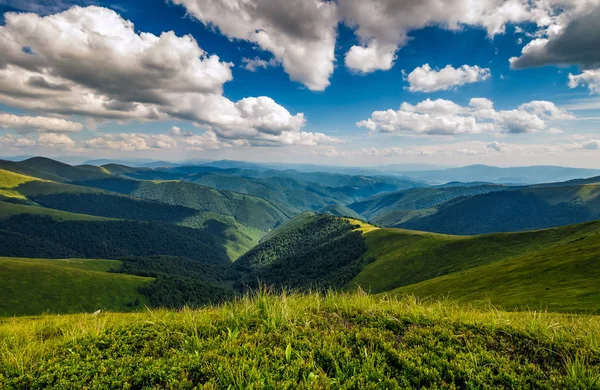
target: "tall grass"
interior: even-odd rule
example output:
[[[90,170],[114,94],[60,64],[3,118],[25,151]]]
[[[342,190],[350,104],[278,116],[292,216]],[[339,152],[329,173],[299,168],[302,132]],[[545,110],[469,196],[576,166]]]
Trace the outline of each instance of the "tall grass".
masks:
[[[600,383],[600,318],[592,316],[529,312],[508,313],[491,307],[476,309],[445,300],[420,300],[414,297],[373,296],[363,293],[342,293],[272,294],[265,288],[230,302],[200,310],[149,310],[138,313],[104,313],[0,319],[0,388],[4,379],[6,387],[39,388],[71,380],[65,373],[77,374],[79,384],[101,389],[106,384],[100,371],[93,375],[88,372],[113,364],[113,382],[120,385],[142,383],[175,388],[201,383],[221,388],[261,388],[259,384],[286,387],[351,387],[391,388],[404,386],[435,387],[452,379],[458,387],[471,375],[475,383],[508,388],[510,383],[521,383],[521,376],[530,375],[532,383],[598,390]],[[153,373],[140,373],[142,363],[154,366]],[[53,381],[43,382],[50,374]]]

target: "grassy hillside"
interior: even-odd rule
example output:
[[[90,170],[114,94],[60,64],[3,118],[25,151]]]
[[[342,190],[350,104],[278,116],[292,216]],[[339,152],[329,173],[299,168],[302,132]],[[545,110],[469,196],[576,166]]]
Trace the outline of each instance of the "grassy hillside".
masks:
[[[148,299],[140,293],[139,289],[149,285],[154,279],[106,272],[112,268],[119,268],[121,261],[72,259],[62,260],[12,258],[0,257],[0,273],[2,280],[0,287],[0,316],[12,315],[35,315],[43,313],[74,313],[83,311],[92,312],[99,309],[121,311],[138,310],[148,303]]]
[[[600,236],[597,231],[570,238],[571,240],[549,248],[533,251],[526,251],[521,255],[475,268],[426,281],[394,290],[398,294],[414,294],[421,297],[435,297],[444,296],[461,301],[491,303],[510,310],[524,308],[568,312],[591,312],[600,313],[600,256]]]
[[[414,293],[421,297],[436,296],[447,296],[471,302],[478,301],[490,302],[509,309],[526,307],[545,308],[555,311],[600,311],[600,288],[597,283],[600,257],[600,221],[552,229],[520,233],[494,234],[479,236],[452,236],[393,229],[379,229],[364,234],[368,249],[367,255],[377,259],[368,265],[349,283],[350,287],[358,285],[368,291],[379,293],[393,290],[397,293]]]
[[[471,310],[445,302],[424,304],[409,300],[382,299],[364,295],[334,295],[270,296],[262,294],[214,308],[197,311],[147,311],[142,313],[56,316],[4,320],[0,325],[0,387],[38,389],[81,388],[95,389],[118,388],[219,388],[242,389],[267,388],[442,389],[598,389],[600,382],[599,320],[595,317]]]
[[[12,162],[0,161],[0,168],[42,179],[63,182],[96,179],[110,176],[110,174],[105,168],[88,165],[78,166],[72,166],[52,159],[41,157],[35,157],[19,162]]]
[[[520,231],[561,226],[600,219],[600,184],[588,184],[577,186],[528,187],[479,195],[466,198],[461,198],[439,205],[436,213],[402,223],[398,227],[414,230],[419,230],[451,234],[479,234],[495,232],[503,232]]]
[[[20,185],[36,180],[35,178],[28,176],[0,169],[0,199],[7,198],[26,199],[24,195],[20,193],[17,189]]]

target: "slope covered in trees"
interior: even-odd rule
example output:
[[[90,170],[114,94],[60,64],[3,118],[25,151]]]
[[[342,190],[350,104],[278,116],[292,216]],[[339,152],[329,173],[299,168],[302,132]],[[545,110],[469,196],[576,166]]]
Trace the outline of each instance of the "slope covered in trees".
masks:
[[[116,178],[111,179],[81,182],[79,184],[129,195],[170,205],[182,207],[231,217],[243,224],[265,231],[277,226],[294,215],[294,211],[282,206],[276,206],[266,200],[255,197],[227,191],[220,191],[207,187],[184,181],[138,181]]]
[[[488,184],[482,184],[480,185],[420,188],[406,190],[393,193],[378,195],[364,201],[352,204],[348,207],[376,223],[381,224],[381,221],[385,221],[385,226],[393,226],[406,218],[410,211],[431,209],[447,201],[462,197],[470,197],[476,195],[505,190],[507,186]]]
[[[563,186],[523,188],[484,194],[466,198],[461,198],[439,205],[436,212],[426,216],[399,224],[398,227],[409,229],[451,234],[479,234],[495,232],[511,232],[554,227],[600,219],[600,184],[589,184],[579,186]]]
[[[247,274],[241,282],[243,286],[257,287],[258,283],[280,288],[302,289],[319,288],[337,288],[343,285],[359,272],[365,261],[363,255],[367,248],[362,238],[362,233],[354,230],[358,227],[348,220],[326,215],[303,214],[289,222],[239,259],[235,266]]]

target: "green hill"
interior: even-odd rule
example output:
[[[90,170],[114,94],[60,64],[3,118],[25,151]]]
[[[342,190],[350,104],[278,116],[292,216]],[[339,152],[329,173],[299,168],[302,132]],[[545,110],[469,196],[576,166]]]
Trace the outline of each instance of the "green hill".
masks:
[[[231,217],[242,224],[265,231],[277,226],[294,215],[293,211],[282,209],[263,199],[227,191],[220,191],[188,182],[176,181],[140,181],[118,178],[82,182],[78,184],[129,195],[170,205],[184,207],[192,209]]]
[[[375,223],[387,226],[393,226],[405,221],[409,216],[412,217],[418,216],[423,213],[410,213],[413,211],[431,209],[447,201],[462,197],[468,197],[476,195],[505,190],[507,187],[502,185],[486,184],[481,185],[420,188],[410,189],[393,193],[378,195],[364,201],[347,206]]]
[[[78,166],[72,166],[52,159],[41,157],[35,157],[19,162],[12,162],[0,160],[0,168],[8,170],[37,178],[61,182],[96,179],[104,177],[109,177],[110,173],[105,168],[88,165]]]
[[[26,200],[25,196],[19,192],[17,188],[21,185],[38,179],[32,177],[9,171],[0,169],[0,199],[17,199]]]
[[[151,283],[153,279],[106,272],[112,268],[119,268],[121,261],[76,259],[60,260],[14,258],[0,257],[0,272],[2,279],[0,286],[0,316],[12,315],[35,315],[43,313],[62,313],[91,312],[101,309],[106,310],[126,311],[139,310],[150,301],[138,291]]]
[[[554,227],[600,219],[600,183],[574,186],[526,187],[456,199],[437,206],[435,213],[401,223],[397,227],[409,229],[451,234],[479,234],[495,232],[502,232],[521,231]]]
[[[72,220],[99,221],[105,221],[112,220],[109,218],[99,217],[83,214],[78,214],[66,212],[58,210],[41,207],[9,203],[0,201],[0,220],[4,220],[17,215],[31,214],[32,215],[43,215],[48,216],[55,220],[61,221]]]
[[[231,216],[201,211],[196,209],[123,195],[90,187],[41,180],[0,169],[0,194],[6,195],[3,199],[13,201],[26,202],[32,205],[19,205],[0,202],[0,218],[23,214],[47,215],[55,219],[95,221],[113,219],[127,219],[141,221],[161,222],[206,230],[223,239],[230,258],[234,260],[254,246],[264,234],[261,230],[247,226],[237,221]],[[255,218],[261,222],[270,217],[260,218],[261,209],[254,213],[250,212],[246,213],[246,218]],[[238,214],[244,215],[241,207]]]
[[[345,217],[357,219],[364,219],[364,217],[353,210],[345,206],[336,204],[334,205],[330,205],[323,208],[317,212],[321,214],[326,214],[341,217]]]
[[[203,310],[161,311],[121,314],[50,316],[6,320],[0,323],[0,387],[34,389],[84,388],[91,389],[124,388],[157,388],[180,389],[202,388],[247,389],[257,388],[354,389],[597,389],[600,384],[600,353],[597,336],[600,332],[600,322],[597,317],[528,313],[507,313],[496,310],[480,311],[458,307],[448,302],[419,304],[412,300],[381,299],[363,294],[347,295],[312,295],[272,296],[261,294],[221,306]]]
[[[358,285],[370,292],[413,293],[420,297],[447,296],[469,302],[491,302],[509,310],[527,307],[569,312],[574,311],[600,312],[600,287],[597,282],[600,257],[600,221],[551,229],[519,233],[507,233],[476,236],[452,236],[393,229],[378,229],[363,234],[369,249],[367,255],[376,259],[365,267],[347,286],[352,287]]]
[[[242,256],[236,263],[236,268],[249,274],[239,284],[256,288],[259,282],[271,286],[298,289],[341,287],[355,275],[362,267],[362,254],[367,250],[359,231],[355,231],[356,226],[347,220],[327,215],[302,214],[286,224],[269,236],[258,245]]]

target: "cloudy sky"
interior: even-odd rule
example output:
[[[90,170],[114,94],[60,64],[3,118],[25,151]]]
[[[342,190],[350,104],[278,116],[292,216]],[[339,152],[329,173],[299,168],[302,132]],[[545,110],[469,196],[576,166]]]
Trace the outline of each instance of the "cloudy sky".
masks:
[[[0,0],[0,156],[26,155],[147,158],[175,160],[198,159],[303,162],[346,165],[373,165],[399,163],[526,165],[543,164],[597,167],[600,161],[600,22],[600,0],[295,0],[149,0],[141,1],[67,0]]]

